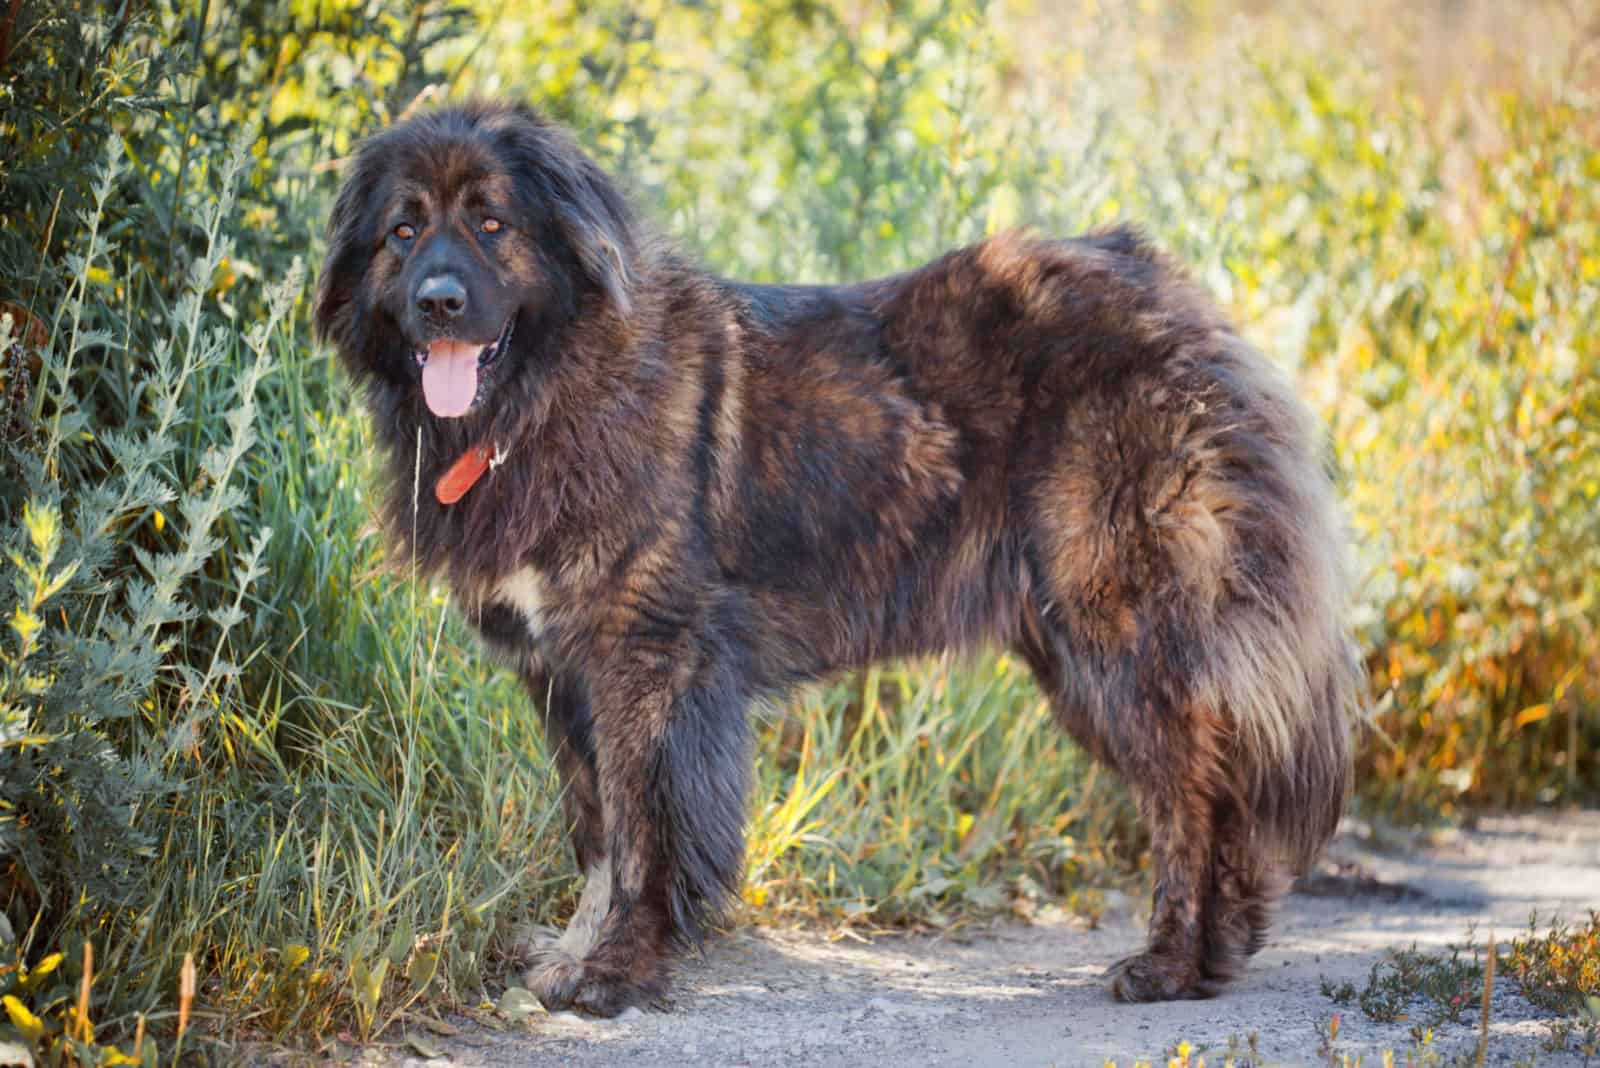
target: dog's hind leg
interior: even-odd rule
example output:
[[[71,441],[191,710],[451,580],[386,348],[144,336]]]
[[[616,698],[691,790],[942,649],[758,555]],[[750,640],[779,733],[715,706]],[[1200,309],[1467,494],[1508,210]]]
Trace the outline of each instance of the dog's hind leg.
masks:
[[[1248,960],[1264,946],[1277,904],[1292,881],[1242,794],[1237,793],[1217,805],[1215,816],[1217,834],[1210,893],[1206,906],[1206,934],[1202,965],[1203,983],[1212,993],[1243,973]]]
[[[1348,788],[1351,711],[1360,688],[1344,628],[1343,539],[1330,484],[1319,463],[1312,424],[1279,374],[1258,354],[1224,331],[1166,336],[1161,315],[1131,321],[1122,340],[1141,353],[1124,374],[1088,376],[1069,416],[1052,422],[1025,477],[1024,586],[1039,608],[1035,629],[1059,665],[1046,665],[1063,718],[1127,779],[1150,834],[1157,881],[1148,948],[1112,969],[1112,991],[1120,998],[1139,1001],[1214,994],[1263,940],[1284,872],[1302,871],[1332,834]]]
[[[1207,984],[1206,961],[1215,944],[1219,958],[1235,955],[1214,932],[1212,906],[1218,901],[1219,801],[1229,782],[1225,761],[1228,738],[1225,722],[1202,703],[1171,696],[1182,687],[1161,684],[1163,664],[1148,657],[1089,649],[1064,626],[1030,604],[1024,614],[1015,646],[1030,666],[1041,689],[1050,696],[1058,721],[1092,756],[1119,772],[1131,789],[1143,824],[1150,834],[1155,883],[1146,949],[1115,964],[1108,972],[1112,994],[1121,1000],[1142,1002],[1210,996],[1220,984]]]
[[[1112,994],[1120,1000],[1137,1002],[1209,996],[1213,992],[1201,982],[1217,841],[1215,791],[1222,772],[1220,761],[1224,738],[1220,720],[1201,707],[1167,704],[1157,697],[1127,717],[1143,738],[1123,748],[1123,760],[1141,817],[1150,834],[1155,883],[1146,950],[1116,963],[1109,971]]]

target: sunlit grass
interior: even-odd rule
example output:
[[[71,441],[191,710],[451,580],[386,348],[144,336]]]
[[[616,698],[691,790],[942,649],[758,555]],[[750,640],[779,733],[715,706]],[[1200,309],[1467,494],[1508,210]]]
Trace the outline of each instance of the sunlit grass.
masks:
[[[850,683],[803,697],[764,734],[746,899],[770,916],[800,915],[875,925],[909,922],[943,924],[959,917],[1026,907],[1031,895],[1059,893],[1112,871],[1115,859],[1129,860],[1133,838],[1128,809],[1120,791],[1097,786],[1087,758],[1071,745],[1034,689],[1004,658],[967,665],[946,660],[867,672]]]

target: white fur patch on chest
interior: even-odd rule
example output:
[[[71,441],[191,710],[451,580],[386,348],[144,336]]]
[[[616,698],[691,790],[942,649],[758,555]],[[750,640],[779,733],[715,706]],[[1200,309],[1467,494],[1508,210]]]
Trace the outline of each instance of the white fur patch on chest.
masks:
[[[544,629],[549,608],[549,587],[538,571],[531,567],[525,567],[503,578],[492,591],[488,599],[512,608],[522,616],[531,638],[537,640]]]

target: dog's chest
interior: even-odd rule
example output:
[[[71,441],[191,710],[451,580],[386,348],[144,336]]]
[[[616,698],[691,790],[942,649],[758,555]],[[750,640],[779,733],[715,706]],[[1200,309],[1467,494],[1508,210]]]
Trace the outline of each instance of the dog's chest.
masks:
[[[525,567],[501,579],[491,591],[487,599],[490,603],[507,611],[514,616],[530,640],[538,641],[547,627],[550,604],[550,593],[548,584],[540,573],[532,567]]]

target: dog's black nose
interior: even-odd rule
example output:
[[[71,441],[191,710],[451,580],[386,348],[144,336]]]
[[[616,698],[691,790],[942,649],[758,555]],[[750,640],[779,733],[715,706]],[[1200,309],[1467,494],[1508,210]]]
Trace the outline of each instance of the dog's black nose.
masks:
[[[426,316],[437,321],[458,318],[467,307],[467,290],[456,276],[447,274],[429,277],[422,282],[416,293],[416,302],[421,312]]]

